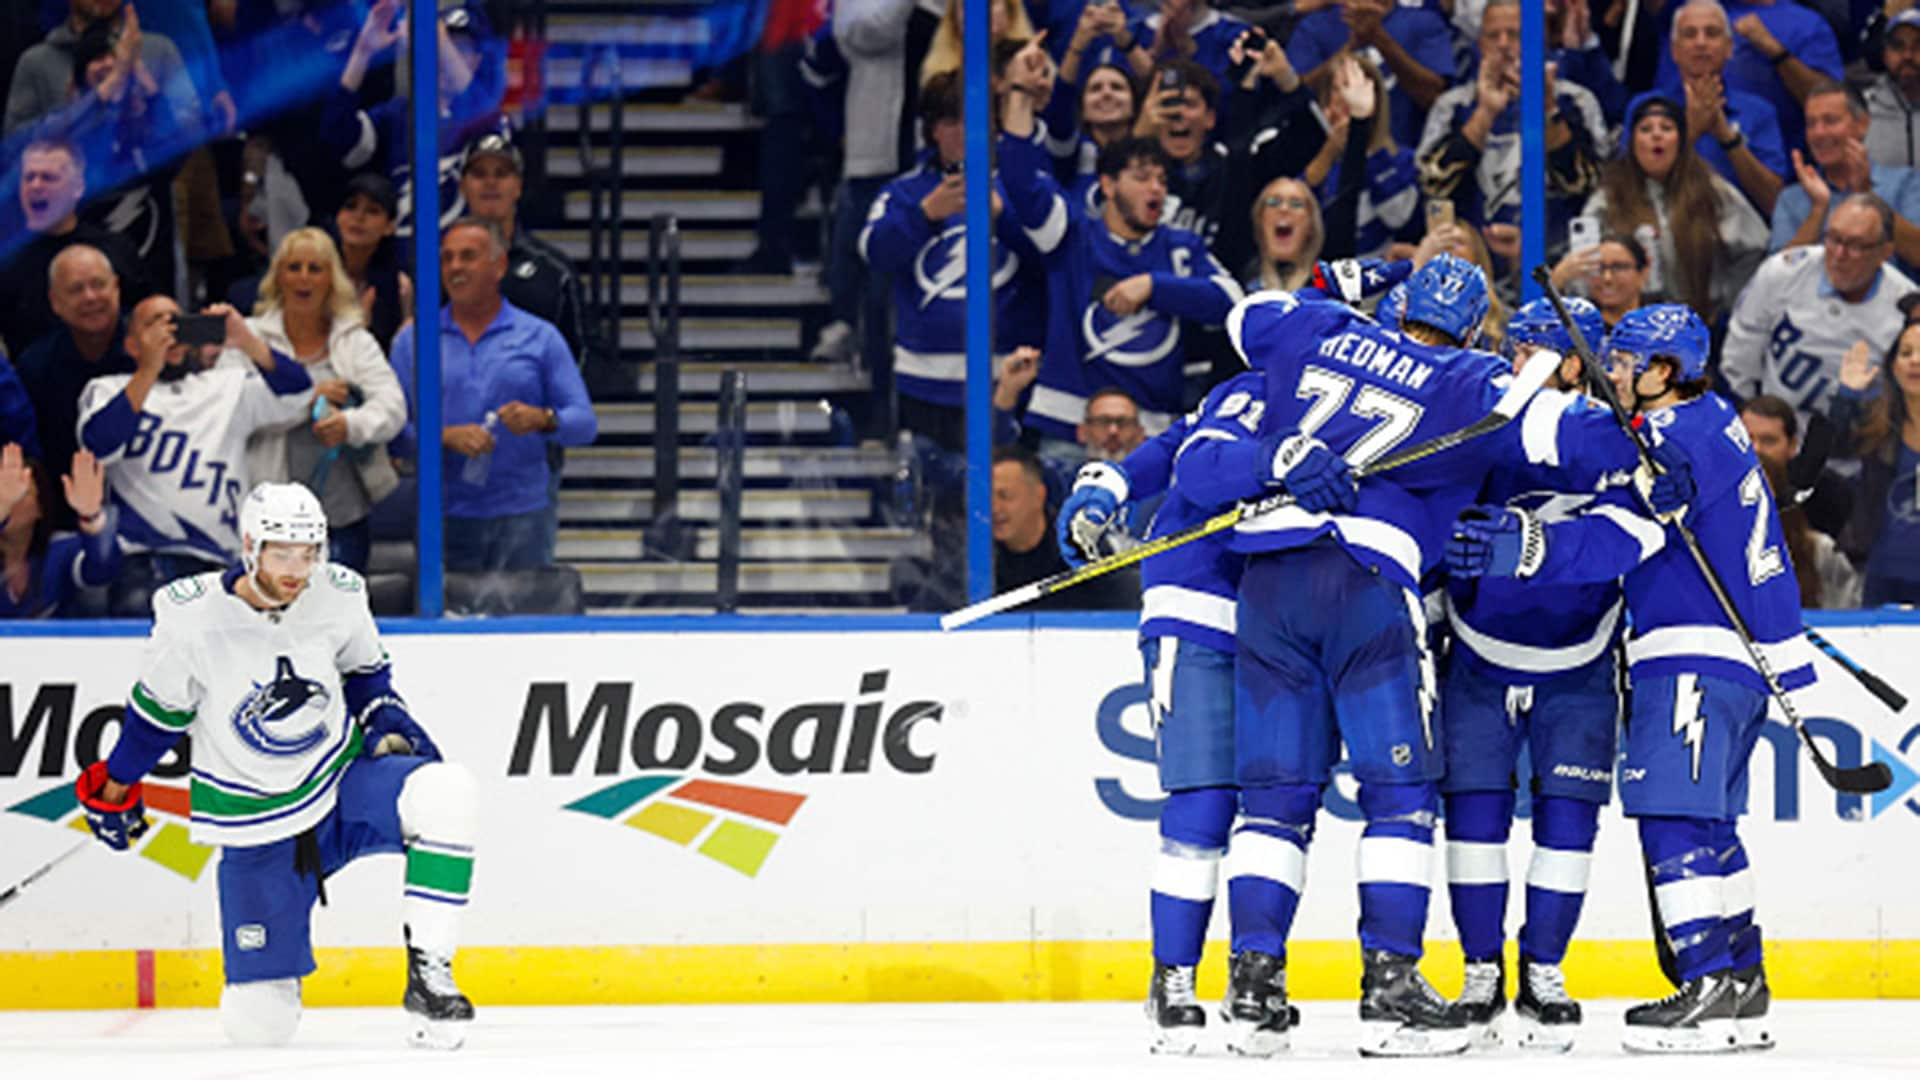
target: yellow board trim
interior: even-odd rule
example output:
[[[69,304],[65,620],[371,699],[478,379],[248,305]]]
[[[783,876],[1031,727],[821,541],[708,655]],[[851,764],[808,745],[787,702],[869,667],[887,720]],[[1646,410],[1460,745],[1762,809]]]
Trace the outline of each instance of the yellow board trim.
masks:
[[[731,946],[475,946],[461,950],[456,969],[463,988],[480,1004],[504,1005],[1076,1001],[1133,1000],[1143,995],[1150,954],[1145,941],[1093,941]],[[1769,980],[1777,998],[1920,998],[1920,941],[1775,941],[1767,941]],[[137,1005],[137,959],[131,949],[69,952],[0,952],[0,1009],[123,1009]],[[304,982],[304,1001],[311,1006],[378,1006],[398,1003],[404,990],[404,957],[400,948],[338,948],[317,950],[318,971]],[[1576,941],[1565,964],[1570,991],[1578,998],[1631,998],[1663,995],[1667,990],[1646,941]],[[1353,942],[1309,941],[1290,945],[1289,987],[1301,999],[1353,999],[1357,994],[1360,961]],[[218,950],[155,950],[153,999],[158,1007],[216,1006],[223,977]],[[1458,990],[1461,958],[1452,942],[1436,942],[1423,968],[1446,994]],[[1208,948],[1200,978],[1209,989],[1224,986],[1226,945],[1215,941]]]

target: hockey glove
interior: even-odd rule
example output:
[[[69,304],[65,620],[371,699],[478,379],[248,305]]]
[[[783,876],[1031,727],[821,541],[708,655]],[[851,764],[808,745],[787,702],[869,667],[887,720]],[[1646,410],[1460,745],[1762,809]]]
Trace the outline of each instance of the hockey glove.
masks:
[[[1652,447],[1651,455],[1658,472],[1651,473],[1643,466],[1635,473],[1636,484],[1658,520],[1668,524],[1685,516],[1688,505],[1698,492],[1692,472],[1691,463],[1684,450],[1673,439],[1663,439]]]
[[[365,741],[369,757],[377,758],[391,754],[418,756],[436,762],[442,760],[442,755],[430,738],[396,698],[389,697],[375,705],[365,720]]]
[[[1111,463],[1093,462],[1083,466],[1077,475],[1075,485],[1062,506],[1057,518],[1057,537],[1060,553],[1069,567],[1077,568],[1111,553],[1122,545],[1117,542],[1125,527],[1120,505],[1128,498],[1130,485],[1124,471]]]
[[[1448,572],[1457,577],[1528,577],[1538,571],[1546,556],[1546,538],[1543,526],[1532,513],[1497,506],[1468,507],[1460,513],[1446,549]]]
[[[1412,264],[1408,261],[1389,261],[1369,258],[1349,259],[1315,262],[1307,287],[1319,290],[1329,298],[1341,301],[1357,309],[1366,301],[1384,294],[1411,274]]]
[[[100,795],[109,779],[106,762],[99,760],[82,772],[76,783],[76,794],[85,814],[88,826],[99,840],[116,851],[125,851],[149,829],[139,782],[130,785],[122,801],[115,803],[106,802]]]
[[[1272,437],[1269,443],[1270,454],[1264,456],[1270,470],[1268,483],[1282,486],[1302,509],[1317,513],[1349,512],[1357,505],[1358,483],[1348,463],[1316,438],[1302,434]]]

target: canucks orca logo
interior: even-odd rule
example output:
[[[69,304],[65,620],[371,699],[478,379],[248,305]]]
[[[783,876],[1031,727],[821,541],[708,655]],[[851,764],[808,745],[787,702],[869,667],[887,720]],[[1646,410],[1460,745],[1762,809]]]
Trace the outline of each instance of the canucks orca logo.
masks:
[[[309,752],[320,745],[327,737],[324,712],[330,700],[330,693],[321,683],[301,676],[294,668],[289,657],[281,656],[277,660],[274,678],[265,684],[256,683],[254,688],[241,702],[233,714],[232,723],[237,735],[253,750],[270,757],[296,757]],[[303,714],[312,716],[312,726],[302,731],[289,731]]]
[[[964,301],[966,294],[965,279],[967,262],[965,228],[963,224],[952,226],[922,246],[913,264],[915,279],[921,295],[919,306],[923,311],[937,300]],[[998,260],[993,271],[993,288],[997,290],[1007,286],[1019,269],[1018,256],[996,244],[991,255]]]
[[[1103,360],[1124,367],[1148,367],[1164,359],[1180,344],[1181,334],[1179,322],[1145,307],[1129,316],[1115,316],[1096,297],[1083,311],[1082,330],[1087,349],[1085,361]]]

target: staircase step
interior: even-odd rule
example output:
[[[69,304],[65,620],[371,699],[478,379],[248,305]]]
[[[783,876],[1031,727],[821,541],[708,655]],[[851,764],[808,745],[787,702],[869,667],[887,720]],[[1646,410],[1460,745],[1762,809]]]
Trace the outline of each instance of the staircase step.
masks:
[[[725,221],[756,222],[761,216],[761,193],[756,191],[677,190],[631,190],[623,192],[618,204],[618,213],[643,235],[645,219],[664,213],[677,215],[682,221]],[[565,200],[565,218],[571,221],[589,221],[592,214],[589,192],[575,191],[567,194]],[[818,217],[822,208],[815,192],[795,211],[798,218]]]
[[[739,586],[742,593],[883,593],[889,589],[889,565],[885,562],[776,562],[740,565]],[[710,594],[717,590],[717,566],[710,562],[679,563],[576,563],[586,594]]]
[[[745,372],[749,394],[758,396],[779,395],[823,395],[867,392],[872,389],[872,374],[848,364],[797,362],[726,363],[718,362],[684,363],[680,364],[680,388],[683,395],[713,395],[718,393],[723,373],[731,368]],[[653,364],[629,364],[635,370],[635,392],[646,394],[654,393],[655,373]]]
[[[741,529],[741,559],[746,560],[808,560],[891,559],[905,557],[929,557],[932,542],[926,534],[903,528],[873,527],[812,529],[746,528]],[[558,532],[556,558],[569,562],[592,560],[638,560],[645,556],[644,530],[634,529],[563,529]],[[696,530],[694,556],[703,560],[718,559],[719,529]]]
[[[587,45],[707,46],[711,40],[711,27],[704,19],[660,15],[611,17],[596,14],[550,15],[546,27],[546,37],[549,43]]]
[[[720,176],[723,165],[723,154],[719,147],[703,146],[628,148],[623,150],[618,171],[622,177],[701,177]],[[578,146],[570,141],[551,145],[548,153],[547,174],[551,178],[578,179],[586,175]],[[595,147],[593,152],[596,165],[607,165],[611,155],[606,147]],[[585,232],[581,231],[580,258],[585,254]],[[686,239],[683,233],[683,254]]]
[[[821,402],[781,401],[749,402],[746,408],[746,425],[748,433],[767,435],[822,434],[831,430],[829,408]],[[595,405],[599,436],[650,436],[654,432],[655,408],[652,403],[604,403]],[[682,435],[702,436],[714,433],[718,427],[718,406],[716,402],[683,401],[679,413],[679,424]]]
[[[801,348],[801,323],[800,319],[684,318],[680,325],[680,344],[683,350],[727,350],[778,349],[797,350]],[[623,350],[653,350],[657,345],[646,319],[627,319],[621,321],[620,346]]]
[[[683,56],[622,56],[618,75],[620,91],[672,88],[691,88],[694,68],[692,60]],[[547,63],[547,83],[549,90],[563,94],[585,90],[588,61],[582,58],[550,56]],[[614,74],[603,61],[592,73],[594,96],[612,93]]]
[[[621,124],[625,132],[692,132],[725,133],[757,130],[759,123],[742,103],[685,102],[665,105],[628,103],[622,107]],[[550,132],[575,132],[582,126],[582,109],[574,105],[553,105],[546,112],[547,127]],[[604,130],[611,124],[610,105],[591,109],[589,121],[592,130]]]
[[[682,256],[684,261],[743,259],[753,252],[756,242],[755,232],[748,230],[682,230]],[[583,264],[589,257],[590,234],[588,229],[560,229],[541,232],[541,237],[554,244],[571,259]],[[630,222],[622,231],[621,255],[628,260],[644,261],[647,256],[647,221]],[[603,255],[610,254],[610,239],[602,238]],[[644,282],[644,272],[639,272],[640,281]]]
[[[880,478],[890,476],[895,469],[894,454],[885,447],[746,447],[743,467],[746,480],[795,480]],[[563,477],[570,480],[618,480],[651,481],[654,475],[654,448],[597,446],[568,450]],[[713,481],[717,475],[717,451],[708,447],[681,447],[679,471],[683,480]]]
[[[860,522],[871,517],[873,500],[870,492],[850,489],[756,489],[743,492],[742,519],[754,521]],[[649,520],[652,512],[651,493],[606,492],[561,490],[557,515],[562,522],[637,522]],[[679,511],[682,520],[712,523],[719,519],[719,497],[716,491],[695,489],[680,492]]]
[[[742,307],[784,307],[821,305],[828,302],[828,293],[816,273],[782,275],[764,274],[682,274],[680,295],[683,306]],[[620,295],[623,307],[644,309],[648,301],[646,280],[627,276]]]

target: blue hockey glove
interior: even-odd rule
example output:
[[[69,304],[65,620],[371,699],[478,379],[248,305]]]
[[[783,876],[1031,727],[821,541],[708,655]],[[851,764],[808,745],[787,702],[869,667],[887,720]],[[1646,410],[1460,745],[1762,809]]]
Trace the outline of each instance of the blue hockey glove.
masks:
[[[1328,297],[1358,308],[1366,301],[1384,294],[1411,274],[1413,265],[1407,260],[1392,261],[1370,258],[1349,258],[1316,262],[1308,283],[1309,288],[1317,289]]]
[[[428,735],[409,714],[404,705],[397,697],[389,696],[376,703],[366,715],[364,740],[369,757],[379,758],[390,753],[422,757],[435,762],[442,760],[442,755]]]
[[[1270,437],[1266,459],[1271,474],[1267,482],[1283,486],[1301,508],[1316,513],[1344,513],[1352,510],[1357,503],[1358,483],[1349,464],[1319,440],[1307,435],[1293,434],[1282,437]]]
[[[1111,463],[1093,462],[1083,466],[1077,475],[1074,487],[1064,502],[1057,517],[1057,540],[1062,557],[1069,567],[1078,568],[1117,549],[1115,534],[1124,530],[1121,506],[1127,499],[1130,485],[1124,471]]]
[[[1651,456],[1659,471],[1649,476],[1644,467],[1635,475],[1642,493],[1656,517],[1663,522],[1670,522],[1684,516],[1688,505],[1698,492],[1692,472],[1691,463],[1684,450],[1673,439],[1663,439],[1652,447]]]
[[[76,794],[85,814],[89,828],[100,841],[116,851],[125,851],[148,830],[142,788],[138,782],[131,785],[121,802],[109,803],[100,796],[109,778],[105,761],[98,761],[83,771],[76,783]]]
[[[1530,513],[1497,506],[1475,506],[1462,511],[1457,519],[1446,550],[1448,572],[1457,577],[1528,577],[1537,571],[1544,561],[1546,550],[1545,527]]]

